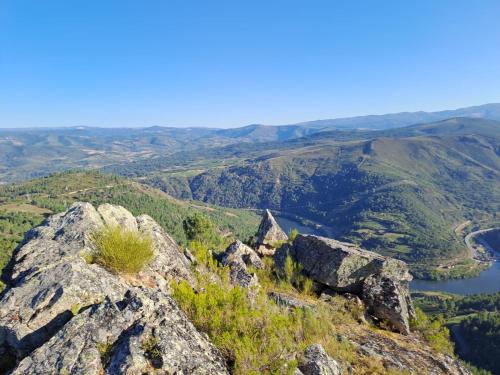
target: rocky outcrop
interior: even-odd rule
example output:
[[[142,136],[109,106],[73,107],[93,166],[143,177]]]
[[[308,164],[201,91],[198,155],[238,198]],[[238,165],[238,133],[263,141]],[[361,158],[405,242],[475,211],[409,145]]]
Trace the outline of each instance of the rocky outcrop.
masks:
[[[170,279],[191,281],[192,277],[188,261],[171,237],[148,215],[135,217],[122,207],[107,205],[100,206],[97,210],[89,203],[76,203],[68,211],[51,217],[43,224],[27,234],[22,245],[16,250],[7,272],[8,288],[2,293],[0,301],[0,353],[8,353],[18,361],[14,374],[69,373],[74,374],[109,373],[135,374],[140,373],[205,373],[223,374],[227,373],[223,359],[206,337],[198,332],[167,293]],[[141,272],[133,276],[115,275],[96,264],[88,263],[88,256],[93,250],[91,234],[105,224],[143,233],[151,237],[154,249],[154,258]]]
[[[226,373],[224,362],[220,355],[213,347],[186,319],[184,315],[167,294],[155,294],[144,290],[134,295],[126,295],[125,300],[113,302],[106,298],[102,303],[94,305],[83,311],[68,322],[46,343],[34,351],[20,362],[12,374],[38,374],[51,373],[94,374],[104,373],[112,374],[171,373],[201,374]]]
[[[276,248],[283,242],[288,240],[287,236],[277,223],[270,211],[266,209],[263,216],[260,224],[258,230],[256,245],[257,251],[261,255],[274,255]]]
[[[258,279],[256,275],[249,272],[248,267],[261,268],[263,267],[262,261],[255,251],[248,246],[237,240],[230,245],[222,255],[221,260],[223,266],[228,266],[230,269],[230,279],[232,284],[241,286],[246,288],[258,285]]]
[[[410,332],[409,323],[414,314],[413,307],[409,292],[409,283],[412,279],[407,266],[404,262],[361,249],[352,244],[340,242],[332,239],[308,235],[298,235],[292,246],[283,246],[275,256],[275,262],[278,267],[283,266],[285,257],[289,255],[297,262],[303,266],[304,272],[315,281],[338,292],[355,294],[362,298],[370,313],[376,317],[389,323],[396,331],[406,334]]]
[[[307,375],[341,375],[342,371],[341,366],[332,358],[328,355],[322,346],[318,344],[314,344],[306,348],[303,358],[300,361],[298,367],[302,374]]]

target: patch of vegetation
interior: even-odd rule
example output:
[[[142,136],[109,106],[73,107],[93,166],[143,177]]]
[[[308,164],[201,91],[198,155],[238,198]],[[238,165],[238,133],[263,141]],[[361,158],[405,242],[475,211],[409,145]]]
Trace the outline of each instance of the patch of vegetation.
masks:
[[[420,292],[412,294],[415,304],[427,313],[434,319],[438,318],[442,323],[444,317],[446,325],[453,331],[451,337],[456,340],[455,335],[460,335],[463,340],[457,340],[456,352],[459,356],[472,364],[472,373],[483,375],[489,373],[485,369],[489,370],[493,373],[498,373],[500,370],[497,353],[500,348],[500,293],[471,295],[465,296],[439,292]],[[466,342],[467,347],[462,347],[458,344]]]
[[[288,236],[290,242],[293,242],[296,238],[298,236],[299,232],[296,228],[293,228],[290,232]]]
[[[100,355],[101,361],[104,367],[107,367],[111,359],[111,357],[115,348],[115,347],[114,343],[106,342],[101,342],[103,343],[98,343],[96,344],[97,350],[98,350]]]
[[[231,366],[233,374],[293,374],[297,364],[297,359],[308,345],[319,342],[328,353],[341,362],[347,371],[348,366],[353,366],[358,374],[384,374],[388,373],[379,360],[358,355],[354,346],[347,340],[342,339],[338,334],[338,327],[347,324],[356,324],[360,313],[344,297],[336,296],[329,305],[318,300],[301,281],[300,267],[289,259],[284,273],[278,274],[275,270],[272,258],[263,258],[264,269],[249,269],[257,273],[261,288],[251,290],[232,285],[229,280],[229,268],[223,267],[214,259],[209,248],[205,242],[199,239],[191,242],[190,249],[196,258],[198,266],[193,271],[197,280],[194,287],[185,281],[178,282],[173,281],[171,285],[173,297],[198,329],[208,334],[211,340],[222,352]],[[281,290],[301,297],[314,304],[314,308],[283,308],[267,296],[271,290]]]
[[[275,272],[278,277],[280,284],[283,283],[295,286],[299,290],[305,294],[310,294],[312,290],[313,281],[302,273],[303,266],[295,261],[288,255],[285,260],[284,269],[279,271],[280,272]]]
[[[14,250],[22,239],[25,233],[34,226],[38,225],[43,220],[43,216],[34,213],[20,212],[13,211],[13,207],[11,211],[5,211],[0,209],[0,275],[8,262]],[[0,280],[0,291],[3,289],[4,285]]]
[[[205,214],[199,213],[195,213],[194,215],[190,216],[183,220],[183,228],[187,238],[190,241],[194,241],[202,243],[207,246],[219,249],[227,243],[222,237],[213,223]]]
[[[453,318],[458,316],[462,316],[480,313],[485,311],[490,312],[500,311],[500,292],[492,294],[461,295],[439,292],[416,292],[412,294],[415,304],[419,306],[423,311],[432,316],[442,315],[447,319]]]
[[[152,258],[154,254],[151,238],[138,232],[131,231],[118,227],[106,227],[94,233],[92,239],[95,246],[94,262],[100,264],[112,272],[131,274],[139,272]]]
[[[337,340],[335,324],[350,318],[332,307],[321,306],[316,309],[297,309],[289,310],[283,309],[270,300],[262,290],[255,296],[250,297],[247,290],[237,286],[233,287],[229,284],[227,270],[221,270],[222,282],[204,282],[201,289],[197,292],[185,281],[172,284],[173,296],[198,329],[207,333],[213,342],[233,365],[233,373],[238,374],[253,374],[292,373],[296,366],[295,358],[307,345],[317,342],[322,343],[327,351],[336,358],[356,362],[354,348],[346,341]],[[375,371],[362,373],[384,373]]]
[[[444,318],[440,316],[432,319],[426,316],[424,312],[417,307],[416,310],[416,318],[411,323],[411,328],[420,332],[432,348],[436,351],[452,355],[454,351],[454,347],[450,339],[449,329],[444,326]]]
[[[458,327],[458,332],[468,345],[467,350],[462,350],[460,353],[463,358],[468,361],[495,374],[500,373],[500,358],[498,354],[500,351],[500,312],[484,312],[473,316],[468,317],[461,321]]]

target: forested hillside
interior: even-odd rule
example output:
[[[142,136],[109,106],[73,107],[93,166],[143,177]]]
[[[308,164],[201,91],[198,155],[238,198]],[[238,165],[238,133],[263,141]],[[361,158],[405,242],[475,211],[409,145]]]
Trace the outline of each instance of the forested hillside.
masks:
[[[261,150],[251,146],[245,154],[243,146],[221,149],[217,155],[214,150],[205,157],[203,165],[196,158],[182,168],[172,167],[147,169],[143,181],[181,198],[194,199],[230,207],[247,207],[269,208],[317,222],[330,228],[330,232],[370,249],[408,261],[416,275],[437,278],[449,275],[459,276],[475,272],[476,268],[464,243],[454,232],[455,227],[466,220],[485,223],[496,221],[500,206],[500,122],[469,119],[454,119],[436,123],[380,132],[376,138],[366,138],[377,133],[358,132],[350,133],[349,140],[338,141],[337,132],[276,144],[260,145]],[[139,165],[132,165],[130,169],[135,172],[141,169]],[[127,174],[129,170],[125,164],[120,171]]]
[[[443,293],[429,292],[425,293],[414,293],[413,297],[416,304],[422,308],[426,313],[434,317],[442,317],[452,332],[452,337],[456,343],[456,352],[465,360],[477,366],[488,370],[495,374],[500,373],[500,358],[498,354],[500,350],[500,293],[465,296],[461,296]]]
[[[67,209],[73,202],[80,201],[90,202],[96,205],[107,203],[122,205],[136,215],[147,214],[151,216],[171,234],[179,244],[188,244],[181,222],[187,217],[197,212],[202,212],[212,220],[224,236],[246,239],[255,234],[259,220],[258,214],[248,211],[218,207],[195,202],[185,202],[177,200],[160,191],[126,179],[96,172],[67,172],[18,184],[0,187],[0,270],[6,264],[12,251],[22,238],[25,232],[42,221],[47,214],[61,212]]]

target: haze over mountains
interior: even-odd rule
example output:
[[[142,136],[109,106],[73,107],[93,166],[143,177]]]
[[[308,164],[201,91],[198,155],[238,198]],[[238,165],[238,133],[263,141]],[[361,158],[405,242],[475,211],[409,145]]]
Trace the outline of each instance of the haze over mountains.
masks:
[[[160,189],[177,198],[192,199],[228,207],[257,209],[270,208],[297,219],[316,223],[340,238],[358,243],[366,248],[405,260],[411,264],[414,274],[427,277],[441,277],[447,275],[450,264],[458,275],[477,271],[467,248],[454,232],[455,227],[466,220],[494,222],[500,208],[500,104],[489,104],[451,111],[406,113],[317,121],[293,125],[275,126],[254,125],[235,129],[181,128],[152,127],[139,129],[76,128],[0,130],[0,180],[3,184],[43,176],[53,172],[71,169],[101,169],[107,172],[131,178]]]
[[[202,148],[213,148],[249,142],[260,142],[283,141],[339,129],[359,133],[359,129],[382,130],[457,117],[465,117],[500,120],[500,104],[488,104],[449,111],[433,112],[414,112],[313,121],[298,124],[277,126],[253,125],[231,129],[154,127],[140,128],[102,128],[82,127],[60,128],[0,129],[0,183],[6,183],[45,175],[52,172],[65,170],[71,168],[99,168],[111,164],[150,159],[154,157],[170,155],[180,151],[190,151]],[[339,139],[345,138],[347,133],[338,133]],[[324,134],[317,134],[321,138]]]

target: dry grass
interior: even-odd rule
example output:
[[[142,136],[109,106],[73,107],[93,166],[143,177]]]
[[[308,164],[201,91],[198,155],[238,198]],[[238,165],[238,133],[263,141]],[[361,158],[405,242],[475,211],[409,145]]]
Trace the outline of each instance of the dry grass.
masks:
[[[106,227],[101,230],[93,234],[93,241],[96,248],[93,261],[103,266],[112,272],[130,274],[138,273],[153,257],[153,248],[151,238],[143,234],[137,232],[125,230],[119,227]]]

